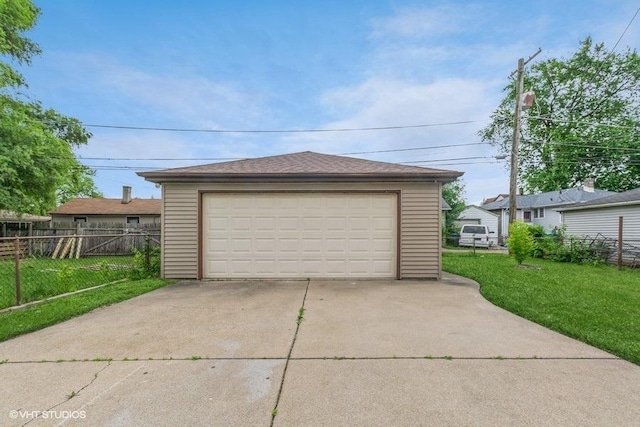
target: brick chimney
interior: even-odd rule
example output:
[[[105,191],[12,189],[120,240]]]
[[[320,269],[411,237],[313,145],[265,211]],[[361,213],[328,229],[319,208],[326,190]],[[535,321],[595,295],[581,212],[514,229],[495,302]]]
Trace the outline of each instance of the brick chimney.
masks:
[[[586,178],[583,183],[583,191],[593,193],[595,190],[595,180],[592,178]]]
[[[123,186],[122,197],[122,204],[126,204],[130,203],[132,199],[131,196],[131,187],[129,186]]]

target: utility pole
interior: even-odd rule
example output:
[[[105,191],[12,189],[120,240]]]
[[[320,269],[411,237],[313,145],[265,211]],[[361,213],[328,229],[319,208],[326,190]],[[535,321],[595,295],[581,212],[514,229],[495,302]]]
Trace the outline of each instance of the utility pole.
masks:
[[[539,50],[525,61],[522,57],[518,61],[516,83],[514,128],[511,155],[510,176],[509,207],[509,224],[515,223],[517,210],[516,200],[517,196],[517,182],[518,164],[519,146],[521,130],[522,99],[524,80],[524,66],[528,63],[540,53],[542,49],[537,49]]]

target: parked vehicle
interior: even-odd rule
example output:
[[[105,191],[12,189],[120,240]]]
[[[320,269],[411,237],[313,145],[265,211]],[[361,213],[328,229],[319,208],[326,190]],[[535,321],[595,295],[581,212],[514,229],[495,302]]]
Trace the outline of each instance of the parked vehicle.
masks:
[[[479,247],[483,247],[487,248],[491,247],[494,243],[492,236],[495,232],[490,230],[486,225],[474,224],[466,224],[461,227],[459,242],[459,246]]]

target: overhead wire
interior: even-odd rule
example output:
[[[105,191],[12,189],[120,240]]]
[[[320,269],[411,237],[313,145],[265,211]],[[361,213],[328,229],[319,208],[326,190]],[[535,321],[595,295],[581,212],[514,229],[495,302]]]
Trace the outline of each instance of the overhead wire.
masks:
[[[117,125],[93,124],[83,124],[84,127],[129,130],[161,131],[166,132],[214,133],[313,133],[336,132],[376,131],[385,130],[392,130],[422,128],[459,125],[476,123],[479,121],[473,120],[438,123],[410,125],[385,126],[373,127],[339,128],[328,128],[324,129],[320,128],[312,129],[223,129],[174,128],[152,127]]]

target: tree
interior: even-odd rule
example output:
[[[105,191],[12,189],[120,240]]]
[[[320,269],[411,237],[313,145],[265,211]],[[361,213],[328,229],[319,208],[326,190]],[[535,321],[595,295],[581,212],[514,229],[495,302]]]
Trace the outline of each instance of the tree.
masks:
[[[29,100],[22,90],[27,86],[21,74],[7,61],[0,61],[0,208],[23,213],[43,214],[69,198],[79,196],[99,196],[92,179],[93,172],[78,161],[72,149],[88,142],[90,135],[77,119],[67,117],[51,109],[44,109],[39,102]],[[21,35],[34,26],[40,10],[27,0],[1,0],[0,5],[0,56],[18,64],[29,64],[33,55],[40,54],[39,46]]]
[[[574,187],[583,183],[588,178],[594,178],[599,188],[622,192],[640,186],[640,152],[638,140],[640,135],[640,56],[634,51],[628,50],[623,53],[607,51],[604,44],[594,44],[590,37],[581,42],[579,49],[569,59],[550,59],[532,65],[524,80],[525,90],[530,89],[535,93],[536,101],[532,108],[523,115],[519,167],[519,186],[528,192],[542,192]],[[510,154],[514,119],[515,79],[505,88],[506,96],[491,117],[489,125],[480,132],[481,139],[500,148],[503,154]]]
[[[517,221],[509,225],[509,236],[507,241],[509,252],[514,258],[518,265],[522,264],[527,257],[531,255],[534,248],[534,239],[530,232],[529,227],[525,222]]]
[[[442,198],[448,203],[452,210],[445,211],[445,217],[444,234],[449,235],[459,231],[456,222],[459,218],[462,211],[466,208],[466,204],[464,200],[464,184],[460,181],[455,181],[442,186]]]

